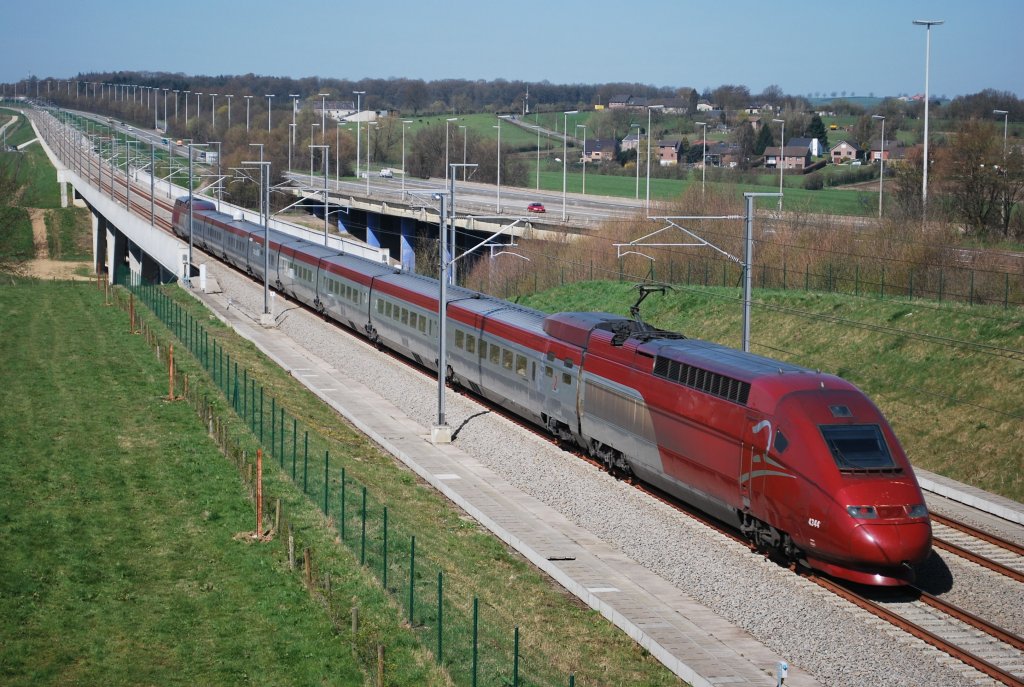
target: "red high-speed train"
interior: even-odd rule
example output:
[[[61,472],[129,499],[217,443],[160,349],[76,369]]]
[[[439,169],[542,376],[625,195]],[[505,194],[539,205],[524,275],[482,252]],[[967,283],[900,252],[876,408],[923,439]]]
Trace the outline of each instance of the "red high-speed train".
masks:
[[[779,557],[847,580],[872,585],[900,585],[913,580],[914,566],[924,561],[931,549],[931,521],[910,463],[880,410],[854,385],[838,377],[653,328],[636,319],[600,312],[546,314],[457,286],[447,290],[447,379],[578,445],[618,474],[633,475],[740,529],[759,547]],[[273,287],[406,357],[436,371],[438,334],[438,281],[270,230],[268,256],[264,255],[264,228],[216,211],[211,202],[195,199],[192,203],[194,244],[261,280],[267,259]],[[183,238],[189,237],[187,197],[175,203],[174,231]]]

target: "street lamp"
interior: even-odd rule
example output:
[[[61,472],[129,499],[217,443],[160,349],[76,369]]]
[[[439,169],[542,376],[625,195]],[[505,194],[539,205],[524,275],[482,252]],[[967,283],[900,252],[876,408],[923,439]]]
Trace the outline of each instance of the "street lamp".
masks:
[[[204,94],[201,92],[196,92],[197,98],[196,118],[198,119],[200,118],[201,96]]]
[[[1006,110],[995,109],[993,112],[994,115],[1002,115],[1004,118],[1004,130],[1003,153],[1004,161],[1006,154],[1007,136],[1008,128],[1008,111]]]
[[[785,133],[785,119],[772,118],[772,122],[781,123],[781,130],[780,153],[777,162],[779,169],[779,175],[780,179],[779,184],[779,193],[778,210],[782,211],[783,191],[783,180],[785,153],[784,149]]]
[[[566,207],[567,189],[567,141],[568,137],[567,132],[567,117],[571,114],[577,114],[578,110],[563,112],[563,156],[562,160],[563,164],[563,191],[562,214],[562,220],[565,221],[567,217]]]
[[[311,143],[310,148],[310,178],[312,184],[313,171],[313,167],[314,147],[312,143],[314,139],[314,129],[319,127],[322,125],[315,123],[311,123],[311,134],[310,139]]]
[[[498,124],[492,127],[497,129],[497,169],[496,167],[497,183],[496,214],[501,215],[500,196],[501,170],[501,119],[499,116],[498,120]],[[465,182],[465,167],[463,167],[464,177]]]
[[[414,123],[412,120],[402,120],[402,169],[401,173],[402,179],[402,197],[405,198],[406,159],[405,158],[406,145],[405,140],[406,125]]]
[[[881,120],[881,141],[879,159],[880,164],[879,195],[879,206],[878,215],[881,219],[883,210],[883,192],[884,164],[885,158],[884,153],[885,135],[884,137],[885,128],[885,115],[872,115],[872,119],[876,119]]]
[[[371,151],[370,138],[370,126],[377,126],[377,122],[367,122],[367,144],[366,167],[365,171],[366,173],[366,192],[368,196],[370,193],[370,155]]]
[[[932,26],[944,24],[944,20],[912,20],[913,25],[926,26],[926,54],[925,87],[924,134],[923,167],[922,194],[922,219],[925,220],[927,216],[927,188],[928,176],[929,118],[929,74],[930,52],[930,31]]]
[[[271,115],[272,113],[272,98],[276,96],[273,94],[266,94],[265,96],[268,101],[268,132],[272,131],[271,130],[272,124],[272,119]]]
[[[458,117],[446,118],[446,132],[445,155],[445,182],[447,187],[449,171],[449,139],[450,123],[454,121],[458,121]]]
[[[707,122],[695,122],[694,125],[699,125],[703,127],[702,140],[702,159],[701,163],[702,173],[702,197],[704,196],[706,175],[706,163],[707,159],[706,152],[706,132]]]
[[[325,123],[326,109],[326,97],[330,94],[326,93],[321,93],[317,94],[322,98],[322,104],[321,113],[322,117],[321,126],[322,139],[321,143],[324,144],[325,143],[326,127]]]
[[[297,94],[289,94],[289,97],[292,98],[293,103],[292,108],[292,113],[291,136],[291,142],[294,146],[295,141],[294,138],[296,130],[296,112],[297,100],[300,96]]]
[[[360,149],[361,144],[360,137],[361,96],[367,92],[363,91],[353,91],[353,94],[357,95],[357,111],[355,119],[356,119],[357,144],[356,159],[356,178],[358,179],[360,171],[359,167],[361,154]]]
[[[647,131],[648,139],[647,145],[646,180],[646,208],[649,212],[650,202],[650,172],[651,150],[651,143],[652,135],[651,128],[652,124],[651,113],[652,109],[663,109],[664,105],[650,105],[648,108],[648,127]]]
[[[188,119],[189,95],[192,92],[189,90],[184,90],[183,92],[185,95],[185,110],[184,114],[185,124],[187,128]]]
[[[459,125],[459,129],[463,129],[463,137],[464,141],[463,152],[463,169],[462,167],[463,175],[463,181],[466,181],[466,167],[467,151],[468,129],[467,125]],[[500,129],[499,131],[499,143],[500,141]]]
[[[231,99],[234,97],[233,94],[226,94],[225,97],[227,100],[227,109],[228,125],[228,129],[232,128],[231,127]]]
[[[211,99],[212,121],[212,127],[216,130],[216,110],[215,99],[218,94],[215,93],[211,93]]]
[[[582,128],[584,133],[583,142],[582,167],[582,194],[585,195],[586,162],[587,162],[586,133],[586,125],[582,124],[577,124],[575,128],[578,129]]]
[[[242,97],[244,97],[246,101],[246,131],[249,131],[250,127],[250,102],[253,95],[246,95]]]
[[[539,191],[540,187],[540,139],[541,127],[537,125],[533,127],[536,129],[537,137],[536,160],[536,190]]]
[[[636,178],[635,199],[639,200],[639,172],[640,162],[639,158],[640,152],[640,141],[642,137],[642,126],[639,124],[634,124],[632,127],[637,129],[637,138],[635,150],[636,151],[635,164]]]
[[[288,171],[291,172],[292,170],[292,153],[293,143],[295,136],[295,129],[296,125],[293,123],[289,124],[288,149]]]

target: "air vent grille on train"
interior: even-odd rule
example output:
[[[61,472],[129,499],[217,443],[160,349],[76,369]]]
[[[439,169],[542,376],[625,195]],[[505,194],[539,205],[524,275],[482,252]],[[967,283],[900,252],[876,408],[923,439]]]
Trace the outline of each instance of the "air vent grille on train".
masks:
[[[750,389],[750,384],[727,376],[663,357],[659,356],[655,360],[654,372],[656,376],[676,382],[693,389],[723,398],[742,405],[746,405]]]

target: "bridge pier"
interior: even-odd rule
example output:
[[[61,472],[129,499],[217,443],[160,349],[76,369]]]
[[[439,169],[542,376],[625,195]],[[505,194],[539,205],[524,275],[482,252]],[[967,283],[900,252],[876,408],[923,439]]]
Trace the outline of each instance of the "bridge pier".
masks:
[[[401,217],[400,228],[400,254],[399,258],[401,262],[403,270],[410,272],[415,272],[415,253],[414,244],[417,221],[413,218],[409,217]]]
[[[368,213],[366,215],[366,243],[375,248],[380,248],[381,244],[379,235],[381,227],[381,216],[376,213]]]

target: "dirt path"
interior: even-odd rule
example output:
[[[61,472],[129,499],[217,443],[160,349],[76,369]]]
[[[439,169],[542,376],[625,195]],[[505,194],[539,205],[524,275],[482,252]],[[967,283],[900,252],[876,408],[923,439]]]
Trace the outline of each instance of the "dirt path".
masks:
[[[42,279],[75,280],[91,281],[93,277],[75,274],[76,270],[81,271],[84,267],[86,272],[92,270],[92,263],[88,261],[77,262],[52,260],[48,257],[47,236],[47,230],[45,222],[46,210],[38,209],[28,209],[32,221],[35,258],[25,263],[25,270],[28,275]]]

